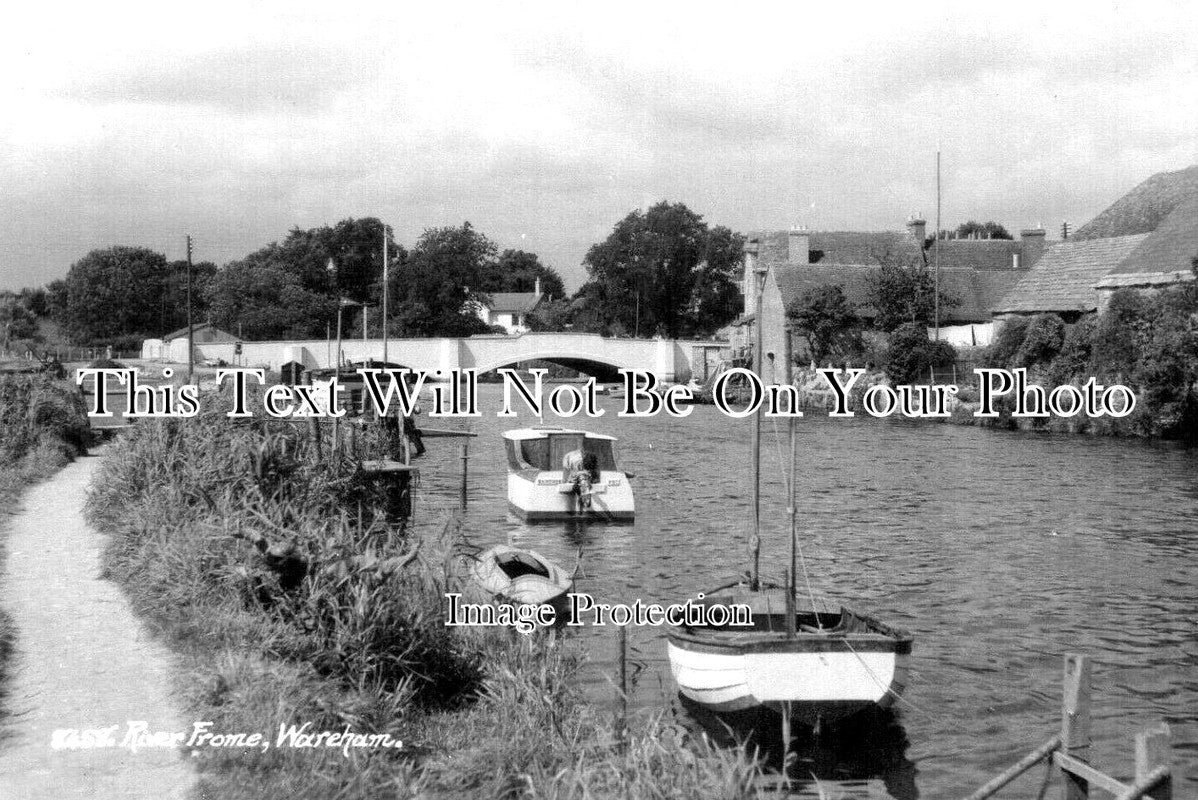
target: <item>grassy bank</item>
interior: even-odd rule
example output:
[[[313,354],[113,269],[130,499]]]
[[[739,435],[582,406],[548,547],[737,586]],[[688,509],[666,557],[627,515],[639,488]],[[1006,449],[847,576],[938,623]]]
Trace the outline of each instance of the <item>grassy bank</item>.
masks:
[[[610,715],[586,705],[572,687],[580,656],[568,638],[524,637],[502,630],[446,628],[443,593],[457,587],[456,558],[468,546],[450,517],[431,514],[429,497],[420,500],[426,524],[397,532],[385,529],[379,499],[356,478],[353,459],[333,456],[308,427],[266,420],[232,421],[215,409],[196,419],[142,422],[115,443],[99,475],[88,509],[94,520],[113,535],[106,561],[110,576],[122,584],[135,606],[183,657],[180,680],[191,719],[210,721],[214,732],[262,732],[273,745],[267,750],[201,748],[193,760],[201,774],[201,796],[226,798],[291,797],[754,797],[760,770],[743,752],[714,750],[662,717],[637,718],[624,738],[616,735]],[[307,724],[311,729],[391,734],[404,747],[351,750],[274,747],[280,726]],[[384,444],[368,432],[353,436],[359,457],[377,456]]]
[[[29,486],[52,475],[85,450],[90,435],[81,397],[68,383],[35,374],[0,375],[0,507],[10,511],[18,503],[20,494]],[[0,699],[3,699],[6,668],[16,645],[16,633],[7,614],[0,607]],[[0,536],[0,560],[4,553],[4,541]]]

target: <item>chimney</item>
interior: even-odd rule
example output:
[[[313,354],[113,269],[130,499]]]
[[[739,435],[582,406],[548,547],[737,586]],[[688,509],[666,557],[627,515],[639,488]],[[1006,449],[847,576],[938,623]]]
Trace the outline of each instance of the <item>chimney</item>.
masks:
[[[742,292],[744,303],[744,315],[751,315],[755,313],[756,294],[755,279],[755,270],[757,265],[758,251],[758,239],[754,238],[746,242],[743,249],[744,257],[744,272],[742,282]]]
[[[907,226],[913,241],[922,245],[926,238],[926,221],[921,215],[914,218],[910,218],[907,223]]]
[[[810,234],[804,226],[794,226],[789,230],[788,241],[788,262],[793,265],[806,265],[810,263]]]
[[[538,275],[535,279],[534,290],[534,294],[539,297],[542,292],[541,284],[541,280]]]
[[[1029,268],[1033,266],[1043,253],[1046,245],[1046,233],[1041,224],[1036,229],[1023,229],[1021,233],[1022,253],[1022,266]]]

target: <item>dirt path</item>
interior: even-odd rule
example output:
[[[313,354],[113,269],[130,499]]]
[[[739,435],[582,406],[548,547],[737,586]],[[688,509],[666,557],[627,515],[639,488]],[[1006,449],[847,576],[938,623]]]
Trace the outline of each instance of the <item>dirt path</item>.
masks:
[[[179,748],[132,749],[122,745],[130,721],[147,721],[151,731],[187,731],[190,725],[177,712],[170,689],[170,656],[163,646],[151,639],[117,587],[99,577],[103,538],[85,522],[82,511],[88,484],[101,459],[90,457],[80,459],[25,495],[21,513],[9,519],[4,536],[7,556],[0,584],[0,604],[12,615],[17,629],[17,657],[4,706],[11,716],[1,723],[8,737],[0,740],[0,796],[7,798],[148,798],[185,798],[194,777]],[[56,730],[110,728],[112,746],[87,749],[56,749],[50,746]]]

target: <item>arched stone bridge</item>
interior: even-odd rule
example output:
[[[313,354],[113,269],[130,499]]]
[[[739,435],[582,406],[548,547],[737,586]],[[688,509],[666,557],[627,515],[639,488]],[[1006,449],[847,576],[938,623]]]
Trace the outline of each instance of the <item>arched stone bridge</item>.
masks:
[[[390,363],[447,376],[452,369],[474,369],[480,373],[526,361],[543,360],[566,364],[591,374],[614,374],[617,369],[651,370],[659,380],[683,382],[693,377],[703,380],[712,372],[729,345],[721,341],[657,340],[606,338],[595,334],[554,332],[516,335],[484,335],[462,338],[391,339],[387,348]],[[233,342],[195,342],[196,360],[222,360],[228,363],[279,369],[285,362],[299,362],[309,369],[332,366],[336,340],[243,342],[241,356],[235,356]],[[382,361],[383,340],[343,339],[342,350],[347,361],[360,362],[365,358]],[[186,338],[174,340],[168,347],[172,361],[186,361]]]

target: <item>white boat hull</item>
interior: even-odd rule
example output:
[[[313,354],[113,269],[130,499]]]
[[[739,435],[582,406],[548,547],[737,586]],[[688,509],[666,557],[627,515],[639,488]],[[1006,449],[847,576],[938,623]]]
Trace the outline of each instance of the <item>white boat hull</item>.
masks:
[[[602,471],[599,480],[593,484],[590,511],[580,512],[578,495],[561,490],[565,481],[561,469],[532,473],[508,473],[508,494],[509,506],[514,513],[529,521],[547,521],[592,518],[610,521],[632,521],[635,516],[635,506],[631,484],[625,473],[618,471]]]
[[[851,651],[714,653],[680,647],[671,641],[668,645],[668,654],[674,679],[683,695],[712,710],[729,712],[764,706],[777,709],[787,702],[799,717],[833,719],[846,716],[869,707],[888,708],[904,689],[907,679],[907,655],[893,652],[859,652]]]

